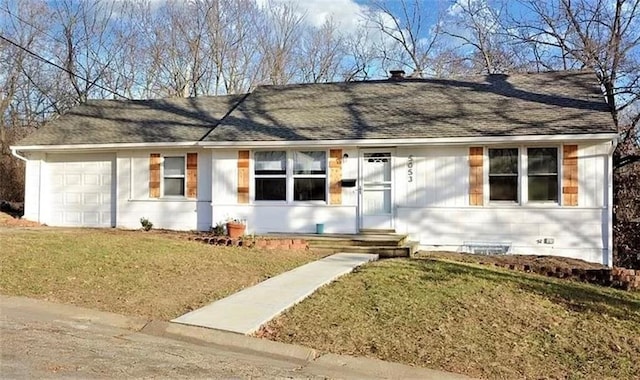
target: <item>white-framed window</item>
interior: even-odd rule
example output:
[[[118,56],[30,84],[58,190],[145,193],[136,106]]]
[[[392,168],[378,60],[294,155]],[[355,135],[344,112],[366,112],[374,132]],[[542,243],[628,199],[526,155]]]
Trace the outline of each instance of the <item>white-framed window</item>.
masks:
[[[164,156],[163,159],[162,185],[163,191],[163,196],[185,196],[185,185],[186,161],[185,156]]]
[[[286,151],[259,151],[254,153],[254,169],[255,201],[286,201],[287,197],[287,169],[287,156]]]
[[[518,202],[519,186],[519,148],[489,148],[488,152],[489,156],[489,201]]]
[[[255,151],[253,155],[253,166],[254,200],[258,202],[263,201],[306,202],[327,202],[327,152],[323,150],[294,150],[287,151],[279,150],[277,151]]]
[[[326,164],[327,160],[325,151],[295,151],[293,154],[293,201],[326,201],[327,195],[327,175]]]
[[[559,203],[560,183],[559,150],[558,146],[521,146],[519,147],[512,147],[488,148],[488,172],[489,202],[498,204],[511,203],[516,204],[533,203]]]
[[[559,184],[558,178],[559,171],[558,148],[554,147],[532,147],[527,149],[527,162],[528,202],[558,202]]]

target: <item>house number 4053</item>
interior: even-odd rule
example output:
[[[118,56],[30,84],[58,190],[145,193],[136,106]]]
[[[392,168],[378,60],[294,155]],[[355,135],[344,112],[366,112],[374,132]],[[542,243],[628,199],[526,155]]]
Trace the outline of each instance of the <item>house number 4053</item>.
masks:
[[[414,178],[414,172],[413,168],[414,164],[414,157],[413,155],[409,155],[407,161],[407,176],[408,182],[413,182]]]

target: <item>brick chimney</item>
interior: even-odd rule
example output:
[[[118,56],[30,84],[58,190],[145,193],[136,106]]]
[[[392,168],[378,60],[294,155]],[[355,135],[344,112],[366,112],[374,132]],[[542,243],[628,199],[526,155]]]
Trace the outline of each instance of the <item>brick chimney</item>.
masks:
[[[391,75],[389,79],[392,80],[402,80],[404,79],[405,71],[403,70],[390,70],[390,75]]]

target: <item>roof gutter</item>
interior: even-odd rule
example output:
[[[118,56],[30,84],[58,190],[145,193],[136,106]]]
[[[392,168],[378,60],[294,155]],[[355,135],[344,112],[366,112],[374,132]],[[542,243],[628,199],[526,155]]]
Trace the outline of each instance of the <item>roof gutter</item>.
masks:
[[[502,144],[507,145],[509,144],[537,142],[553,142],[570,141],[574,142],[585,141],[610,141],[616,138],[617,133],[601,133],[599,134],[539,135],[504,136],[462,137],[432,138],[379,139],[355,139],[333,140],[296,140],[292,141],[288,140],[276,141],[220,141],[202,142],[198,145],[209,148],[250,147],[274,147],[298,145],[311,146],[336,146],[355,145],[363,147],[370,146],[390,146],[441,145]]]
[[[12,150],[19,149],[23,151],[38,151],[95,150],[148,149],[166,148],[170,149],[191,148],[224,148],[254,147],[258,148],[290,146],[294,145],[323,147],[338,146],[359,146],[363,147],[390,146],[441,145],[502,144],[506,145],[511,144],[530,142],[591,141],[610,141],[616,138],[617,133],[602,133],[598,134],[533,135],[507,136],[459,137],[435,138],[374,139],[311,140],[251,141],[203,141],[148,143],[119,143],[97,144],[51,145],[13,146]]]
[[[11,152],[13,156],[23,161],[27,162],[28,160],[27,158],[19,154],[17,148],[15,147],[10,147]]]
[[[94,144],[77,144],[55,145],[40,145],[18,146],[9,147],[13,150],[19,149],[22,151],[49,151],[72,150],[104,150],[127,149],[132,149],[147,148],[151,149],[160,148],[176,148],[195,147],[199,145],[197,141],[192,141],[188,142],[173,142],[151,143],[116,143]]]

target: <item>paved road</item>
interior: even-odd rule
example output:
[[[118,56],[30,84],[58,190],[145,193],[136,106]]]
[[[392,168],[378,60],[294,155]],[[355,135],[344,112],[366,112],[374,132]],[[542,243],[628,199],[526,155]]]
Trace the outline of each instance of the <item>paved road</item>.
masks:
[[[320,353],[308,348],[269,341],[231,333],[158,321],[150,322],[143,319],[20,297],[0,296],[0,379],[49,378],[116,378],[120,379],[137,378],[171,379],[188,378],[250,378],[325,379],[329,378],[352,379],[378,379],[387,378],[457,380],[463,378],[459,375],[371,359]]]
[[[202,346],[106,326],[43,318],[13,310],[3,310],[0,319],[0,336],[1,352],[0,377],[9,379],[44,378],[189,378],[325,378],[304,371],[302,365],[264,357],[232,352],[222,349]]]

